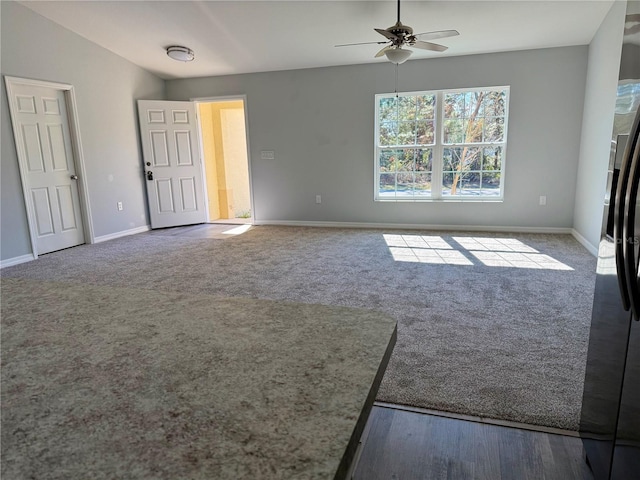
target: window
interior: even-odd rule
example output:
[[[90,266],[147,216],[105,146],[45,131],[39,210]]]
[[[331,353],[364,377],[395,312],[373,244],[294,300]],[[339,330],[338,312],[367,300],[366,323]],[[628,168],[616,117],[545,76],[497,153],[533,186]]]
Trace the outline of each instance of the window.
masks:
[[[375,199],[380,201],[461,200],[477,199],[502,200],[505,157],[509,86],[472,89],[376,95],[376,138]]]

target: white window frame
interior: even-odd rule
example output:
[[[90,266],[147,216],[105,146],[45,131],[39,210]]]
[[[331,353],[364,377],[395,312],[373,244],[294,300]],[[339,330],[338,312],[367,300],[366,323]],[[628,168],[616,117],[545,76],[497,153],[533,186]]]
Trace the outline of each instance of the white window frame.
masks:
[[[374,155],[374,201],[380,202],[502,202],[504,198],[505,172],[509,116],[510,86],[488,86],[482,87],[419,91],[378,94],[375,95]],[[503,140],[499,142],[457,143],[444,144],[444,94],[466,93],[480,91],[502,90],[506,91]],[[454,195],[442,195],[444,152],[444,148],[469,146],[481,148],[486,147],[502,147],[502,152],[499,195],[480,195],[476,196]],[[435,95],[435,120],[434,143],[430,145],[392,146],[379,146],[380,133],[379,106],[380,99],[416,95]],[[426,148],[433,148],[431,179],[431,196],[408,196],[380,197],[380,151],[389,148],[400,150]]]

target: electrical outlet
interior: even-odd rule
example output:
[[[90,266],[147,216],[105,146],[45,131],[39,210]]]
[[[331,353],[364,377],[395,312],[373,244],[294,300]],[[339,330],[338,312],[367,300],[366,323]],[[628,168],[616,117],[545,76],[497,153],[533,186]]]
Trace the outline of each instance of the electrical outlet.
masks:
[[[123,209],[123,202],[117,202],[117,209],[118,211],[122,211]]]
[[[316,195],[316,204],[320,204],[322,200],[321,195]]]
[[[539,199],[539,205],[542,206],[546,206],[547,202],[547,197],[545,196],[540,196]]]

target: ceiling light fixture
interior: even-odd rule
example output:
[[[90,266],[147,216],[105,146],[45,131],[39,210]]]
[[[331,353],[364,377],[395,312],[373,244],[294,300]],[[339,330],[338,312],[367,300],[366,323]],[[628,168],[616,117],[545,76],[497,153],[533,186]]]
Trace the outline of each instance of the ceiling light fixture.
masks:
[[[412,52],[411,50],[406,50],[399,47],[392,48],[384,52],[386,56],[389,61],[395,64],[402,64],[411,56]]]
[[[166,48],[167,55],[171,58],[178,61],[186,62],[193,61],[195,57],[194,52],[190,49],[186,47],[182,46],[171,46]]]

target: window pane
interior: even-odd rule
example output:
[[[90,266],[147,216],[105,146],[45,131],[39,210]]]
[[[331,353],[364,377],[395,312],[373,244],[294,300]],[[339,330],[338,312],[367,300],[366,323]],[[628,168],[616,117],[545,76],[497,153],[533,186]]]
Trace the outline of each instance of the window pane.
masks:
[[[415,149],[407,149],[398,151],[397,170],[399,173],[400,171],[407,172],[413,172],[415,165]]]
[[[464,118],[464,103],[465,97],[464,93],[454,93],[452,94],[444,94],[444,115],[445,119],[456,118]]]
[[[451,172],[444,172],[443,177],[442,192],[443,196],[451,195],[451,188],[454,182],[454,176],[455,178],[456,186],[459,179],[455,173]]]
[[[384,146],[395,145],[397,144],[398,130],[398,126],[397,122],[386,122],[380,124],[379,145]]]
[[[458,171],[477,170],[481,169],[482,162],[481,151],[479,148],[469,147],[453,147],[443,149],[443,171]]]
[[[487,116],[502,117],[506,116],[505,115],[506,90],[500,91],[490,91],[486,92],[486,96],[484,102],[484,114]]]
[[[436,99],[435,95],[420,95],[416,96],[417,116],[418,119],[423,119],[423,120],[436,118],[434,117],[435,109],[435,103]]]
[[[465,118],[471,118],[480,116],[480,117],[484,115],[484,99],[486,95],[486,92],[476,91],[474,92],[467,92],[465,95]]]
[[[476,171],[465,171],[461,172],[445,172],[443,175],[443,196],[477,196],[481,194],[480,184],[481,180],[481,173]]]
[[[402,96],[398,99],[399,110],[398,108],[399,113],[398,120],[402,121],[406,121],[415,120],[416,116],[416,96]]]
[[[500,117],[486,117],[484,123],[484,142],[500,142],[503,140],[504,128],[504,118]]]
[[[445,144],[458,143],[462,143],[464,140],[465,128],[466,126],[464,120],[445,120],[444,125],[444,137],[443,141]]]
[[[395,174],[387,173],[381,173],[379,179],[379,197],[395,197]]]
[[[463,170],[480,170],[482,167],[482,158],[481,154],[482,150],[478,148],[473,148],[470,147],[466,148],[462,148],[461,157],[461,161]]]
[[[415,122],[403,122],[399,123],[398,137],[397,144],[400,145],[415,145],[416,141],[416,127]]]
[[[485,171],[500,171],[502,164],[502,147],[489,147],[484,149],[483,156],[482,169]]]
[[[427,197],[431,195],[431,173],[416,173],[414,181],[414,195]]]
[[[396,196],[413,196],[413,189],[414,177],[413,173],[398,173],[397,177]]]
[[[380,151],[379,156],[379,170],[382,174],[382,172],[392,172],[396,171],[398,151],[385,149]]]
[[[419,121],[416,125],[416,144],[425,145],[434,143],[434,121]]]
[[[443,171],[451,171],[456,170],[459,164],[460,156],[459,149],[455,148],[443,148]]]
[[[432,149],[416,149],[415,171],[420,172],[427,171],[431,171],[432,169],[433,153]]]
[[[481,186],[483,195],[489,195],[500,196],[500,185],[501,173],[491,173],[483,172]]]
[[[469,171],[471,172],[466,172],[461,175],[459,185],[459,193],[462,195],[472,195],[476,196],[480,194],[481,173],[476,171]]]
[[[483,128],[484,120],[481,116],[480,118],[475,117],[469,120],[464,133],[465,136],[463,142],[466,143],[477,143],[483,141]]]
[[[397,105],[395,97],[386,97],[379,99],[379,122],[397,121]]]

